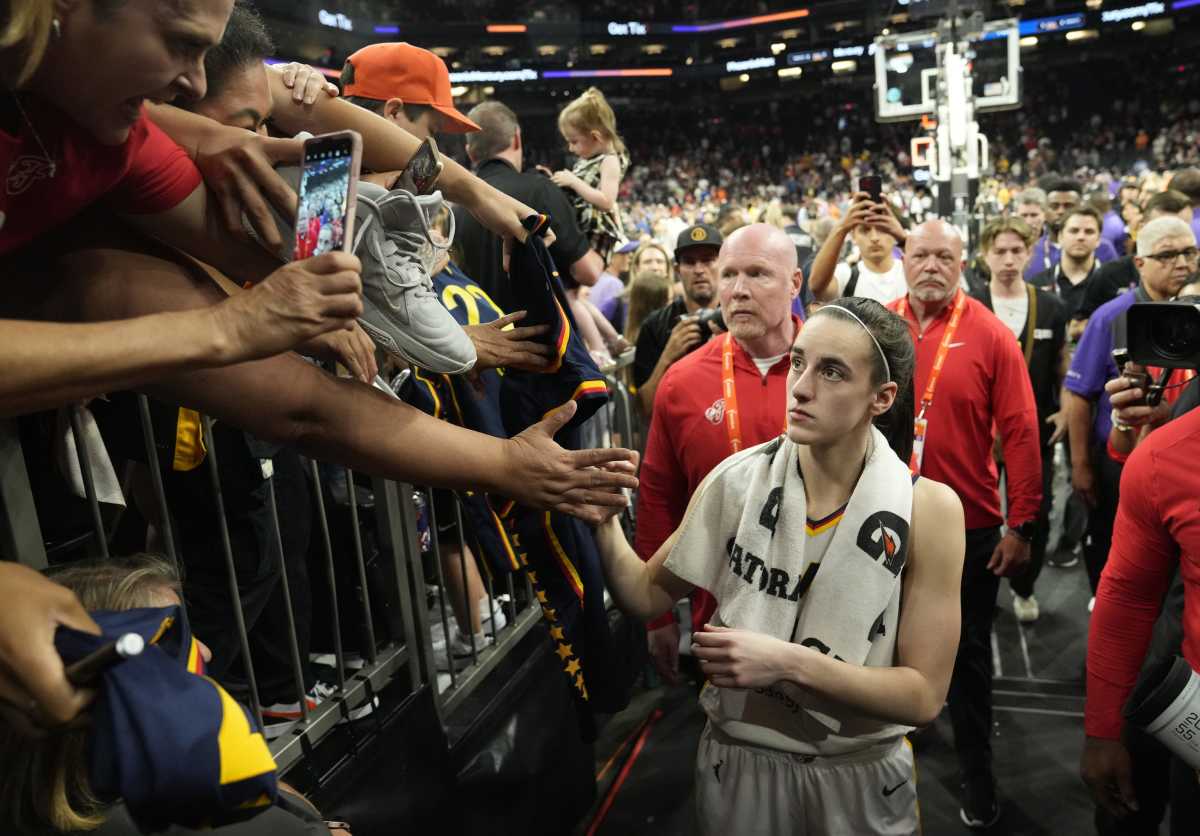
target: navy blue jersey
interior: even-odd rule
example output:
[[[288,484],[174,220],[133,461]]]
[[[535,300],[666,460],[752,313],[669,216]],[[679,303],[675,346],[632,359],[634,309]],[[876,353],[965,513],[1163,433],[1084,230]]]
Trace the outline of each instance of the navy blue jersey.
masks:
[[[608,623],[599,555],[590,528],[574,518],[554,512],[536,511],[475,493],[463,495],[469,526],[474,530],[489,567],[499,571],[524,568],[534,588],[568,681],[578,703],[585,736],[595,736],[591,711],[615,712],[628,703],[628,676],[613,675],[624,668]],[[464,378],[416,372],[404,398],[427,412],[468,428],[506,438],[541,420],[544,414],[574,396],[580,401],[579,413],[589,416],[607,400],[607,387],[573,327],[558,278],[540,259],[549,256],[539,239],[533,247],[517,246],[513,258],[514,283],[536,278],[515,295],[528,314],[522,325],[550,322],[554,344],[561,347],[555,372],[540,374],[493,370],[483,372],[478,387]],[[433,277],[435,290],[452,315],[463,325],[487,323],[505,314],[482,289],[453,265]],[[578,447],[578,419],[558,433],[557,441],[566,448]]]
[[[511,370],[505,375],[501,403],[505,424],[511,436],[540,420],[550,411],[571,399],[578,402],[577,412],[564,429],[564,433],[581,425],[606,403],[608,398],[607,385],[577,332],[559,275],[548,250],[539,235],[530,234],[527,244],[514,245],[510,268],[512,294],[519,308],[528,311],[522,325],[550,325],[550,332],[543,338],[554,350],[554,361],[549,374]],[[559,443],[568,446],[561,437]]]

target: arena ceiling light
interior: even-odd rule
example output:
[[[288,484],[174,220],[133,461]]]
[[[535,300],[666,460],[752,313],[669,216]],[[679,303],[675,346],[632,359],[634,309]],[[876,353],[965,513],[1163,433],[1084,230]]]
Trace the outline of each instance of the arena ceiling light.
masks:
[[[556,55],[561,51],[561,47],[557,45],[547,44],[537,46],[537,52],[539,56],[547,57]]]
[[[1103,5],[1103,0],[1087,0],[1086,5],[1088,9],[1095,10],[1101,8]]]
[[[1038,43],[1038,36],[1026,36],[1020,38],[1019,43],[1020,47],[1027,48],[1035,47]]]
[[[607,44],[593,44],[589,46],[589,53],[596,56],[602,56],[608,53],[611,49],[611,45]]]
[[[717,41],[717,46],[723,49],[728,49],[736,47],[740,43],[740,39],[735,37],[722,39]]]
[[[527,32],[528,27],[524,24],[487,24],[486,31],[493,34],[517,34]]]
[[[1066,33],[1066,39],[1073,42],[1094,39],[1099,36],[1099,32],[1094,29],[1083,29],[1072,31]]]
[[[786,43],[781,42],[771,43],[770,48],[772,53],[777,55],[785,51],[786,51],[787,47]]]
[[[1136,32],[1141,31],[1146,28],[1146,22],[1141,20],[1131,23],[1131,30]]]
[[[807,9],[797,9],[789,11],[704,24],[674,24],[671,28],[674,33],[704,33],[765,24],[808,17],[811,12]]]
[[[502,57],[510,51],[510,47],[502,45],[490,45],[482,48],[482,52],[487,55],[493,57]]]
[[[666,51],[666,46],[663,44],[646,44],[641,47],[642,52],[648,55],[658,55]]]
[[[458,52],[458,48],[446,46],[437,46],[430,48],[430,51],[444,59],[449,57]]]
[[[450,89],[451,96],[455,98],[465,95],[468,91],[468,87],[464,86],[455,86]]]
[[[777,70],[778,77],[783,78],[798,78],[802,75],[803,71],[802,67],[785,67]]]
[[[857,68],[857,61],[853,60],[841,60],[833,61],[830,65],[831,71],[836,74],[846,74],[855,72]]]

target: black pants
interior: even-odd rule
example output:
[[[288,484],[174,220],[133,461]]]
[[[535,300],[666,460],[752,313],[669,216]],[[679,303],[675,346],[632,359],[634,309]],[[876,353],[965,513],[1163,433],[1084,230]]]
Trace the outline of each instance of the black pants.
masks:
[[[1000,539],[999,527],[967,530],[965,558],[961,587],[961,627],[960,640],[949,690],[949,707],[962,777],[967,779],[991,771],[992,681],[993,676],[991,642],[993,610],[996,602],[1000,578],[986,568]]]
[[[1119,500],[1119,486],[1123,465],[1111,459],[1103,445],[1094,445],[1091,451],[1091,460],[1094,474],[1097,505],[1089,511],[1088,527],[1083,546],[1084,556],[1091,591],[1094,596],[1110,548],[1114,522]]]
[[[1050,517],[1053,499],[1052,495],[1054,475],[1054,447],[1042,444],[1042,500],[1031,545],[1031,560],[1022,574],[1010,579],[1010,586],[1016,594],[1023,598],[1027,598],[1033,595],[1035,582],[1040,574],[1045,559],[1050,532]]]
[[[264,705],[297,700],[284,598],[273,535],[267,489],[258,460],[238,444],[234,434],[218,434],[219,456],[222,488],[237,579],[260,698]],[[208,674],[237,692],[244,681],[241,650],[207,466],[185,474],[173,474],[167,488],[177,520],[179,544],[186,573],[184,588],[192,630],[214,653]],[[287,448],[273,455],[275,493],[284,559],[291,591],[306,690],[314,684],[307,667],[311,629],[311,597],[306,558],[311,529],[311,494],[298,454]]]

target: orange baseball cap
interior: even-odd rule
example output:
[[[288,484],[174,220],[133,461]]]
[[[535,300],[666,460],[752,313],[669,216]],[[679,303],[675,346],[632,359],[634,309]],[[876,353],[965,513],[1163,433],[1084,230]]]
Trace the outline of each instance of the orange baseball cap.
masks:
[[[448,70],[443,60],[432,52],[404,42],[368,45],[351,55],[346,62],[349,73],[344,69],[343,78],[347,79],[343,92],[347,95],[382,100],[398,98],[407,104],[417,104],[430,106],[444,116],[443,131],[451,133],[465,133],[479,131],[480,127],[461,113],[454,107]]]

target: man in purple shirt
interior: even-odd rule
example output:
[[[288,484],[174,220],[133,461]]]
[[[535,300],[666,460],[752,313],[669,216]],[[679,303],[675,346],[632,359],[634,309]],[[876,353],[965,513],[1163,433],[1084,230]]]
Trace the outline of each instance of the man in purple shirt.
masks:
[[[1068,214],[1081,204],[1081,186],[1075,181],[1064,178],[1050,183],[1047,188],[1045,206],[1045,232],[1034,246],[1030,265],[1044,265],[1034,272],[1040,272],[1058,263],[1061,256],[1061,248],[1058,242],[1059,231]],[[1108,240],[1102,238],[1095,252],[1095,258],[1098,263],[1103,263],[1117,259],[1120,255]]]
[[[1102,306],[1090,317],[1066,377],[1063,407],[1068,417],[1073,486],[1090,507],[1088,531],[1084,544],[1084,556],[1093,595],[1108,554],[1117,505],[1121,466],[1107,455],[1107,441],[1112,428],[1111,404],[1103,385],[1120,374],[1111,354],[1115,346],[1125,347],[1124,314],[1136,302],[1164,301],[1175,297],[1198,266],[1196,238],[1187,222],[1168,216],[1151,221],[1139,231],[1135,261],[1141,284]]]
[[[624,330],[624,308],[622,297],[628,277],[628,268],[629,254],[639,247],[639,242],[631,240],[614,249],[604,270],[597,282],[590,290],[589,299],[619,332]]]
[[[1191,222],[1191,226],[1195,235],[1200,241],[1200,170],[1193,168],[1179,170],[1172,177],[1169,184],[1169,189],[1183,193],[1191,201],[1193,208],[1193,216]]]

